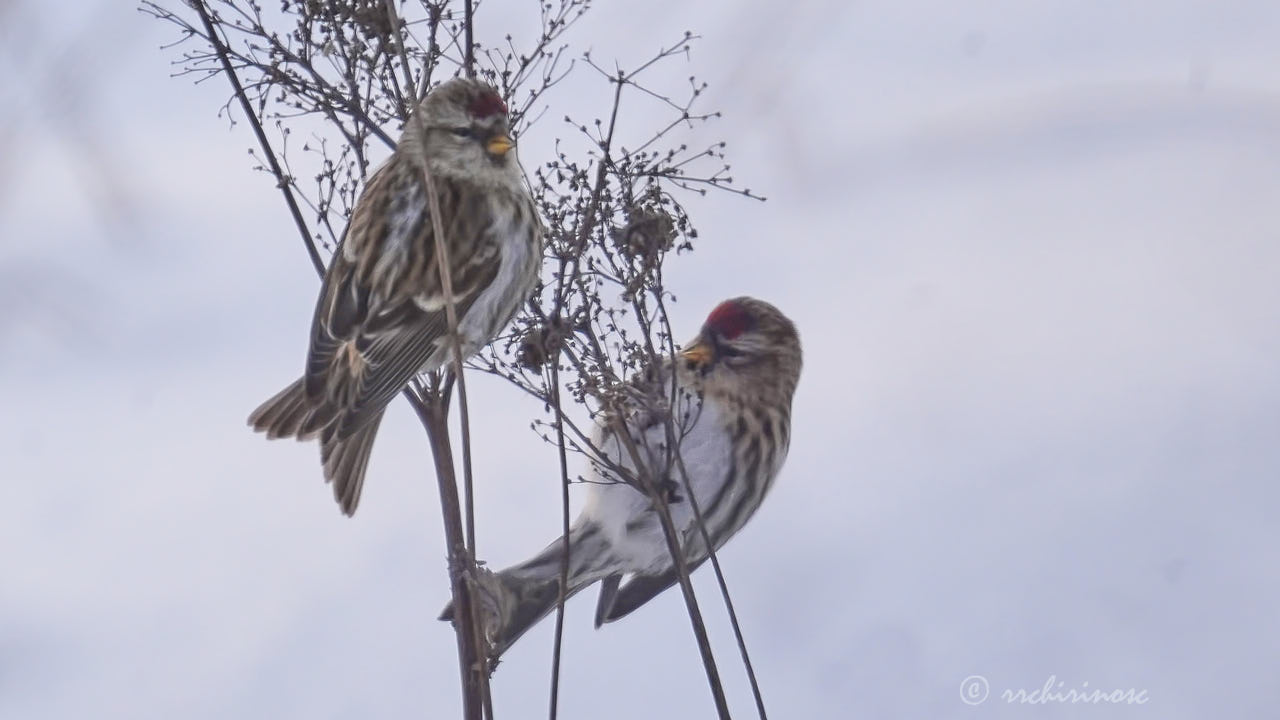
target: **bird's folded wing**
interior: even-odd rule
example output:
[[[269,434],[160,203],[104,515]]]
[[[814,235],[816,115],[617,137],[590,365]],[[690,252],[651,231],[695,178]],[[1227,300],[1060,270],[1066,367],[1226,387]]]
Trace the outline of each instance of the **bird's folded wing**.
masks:
[[[326,274],[313,320],[305,383],[308,396],[335,405],[343,416],[341,434],[353,432],[384,406],[426,363],[447,331],[446,303],[436,259],[436,243],[428,205],[411,165],[393,160],[373,174]],[[476,298],[496,277],[498,266],[498,241],[476,217],[487,217],[474,201],[453,182],[437,181],[442,224],[450,250],[450,275],[457,317],[462,318]],[[467,214],[473,219],[461,221],[460,214]]]

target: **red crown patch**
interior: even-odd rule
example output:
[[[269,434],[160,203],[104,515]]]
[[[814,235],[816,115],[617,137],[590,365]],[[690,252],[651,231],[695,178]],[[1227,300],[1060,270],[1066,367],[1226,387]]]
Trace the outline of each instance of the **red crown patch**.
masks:
[[[751,326],[752,320],[747,310],[738,303],[733,301],[725,301],[712,310],[705,322],[705,326],[719,333],[723,338],[731,340],[735,338]]]
[[[483,91],[474,97],[468,108],[471,115],[479,119],[484,119],[496,114],[507,114],[508,110],[506,105],[497,93],[490,91]]]

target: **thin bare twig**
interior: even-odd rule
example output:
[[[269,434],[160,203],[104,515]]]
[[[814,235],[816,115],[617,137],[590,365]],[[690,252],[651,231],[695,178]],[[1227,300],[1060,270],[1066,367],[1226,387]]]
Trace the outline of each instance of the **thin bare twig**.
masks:
[[[193,0],[192,4],[199,15],[223,69],[260,144],[271,171],[279,180],[278,185],[296,225],[300,232],[310,259],[317,272],[323,275],[325,271],[325,265],[320,255],[289,184],[283,181],[287,177],[279,164],[258,118],[229,59],[229,50],[217,31],[203,0]]]
[[[732,600],[716,551],[705,522],[700,505],[694,492],[682,453],[676,451],[673,455],[697,526],[706,548],[729,619],[752,692],[760,720],[767,720],[767,714],[758,682]],[[674,429],[669,423],[665,428],[667,436],[667,448],[679,448],[679,439],[675,437]],[[667,326],[667,346],[664,350],[672,357],[676,356],[674,339]],[[675,376],[673,372],[670,398],[671,406],[675,407],[678,390]],[[659,296],[656,301],[661,309],[660,317],[665,326],[669,317],[665,309],[663,297]]]
[[[447,394],[423,390],[438,400],[430,403],[420,400],[412,405],[427,433],[432,451],[448,548],[449,569],[455,613],[454,619],[459,653],[459,668],[462,682],[464,718],[468,720],[482,720],[486,707],[482,687],[487,687],[487,674],[482,665],[485,655],[477,645],[478,629],[473,631],[475,613],[470,584],[466,581],[466,557],[456,479],[447,425]]]
[[[453,373],[458,389],[463,458],[465,537],[449,537],[451,574],[459,576],[453,590],[457,601],[460,588],[469,596],[475,577],[475,536],[468,405],[465,387],[464,361],[458,329],[458,320],[450,270],[452,266],[446,241],[436,185],[425,152],[426,129],[415,107],[407,120],[422,139],[422,173],[431,216],[440,281],[445,297],[445,308],[453,359]],[[463,673],[467,704],[472,706],[467,714],[492,718],[493,714],[487,667],[488,653],[484,651],[479,609],[475,603],[468,602],[466,607],[456,601],[455,621],[460,648],[460,665]],[[404,96],[414,99],[418,97],[393,0],[384,0],[406,79]],[[437,417],[440,422],[445,423],[445,436],[447,440],[447,418]],[[475,707],[477,698],[481,707]]]
[[[556,720],[558,710],[559,682],[563,632],[564,610],[566,598],[571,549],[570,534],[570,514],[568,465],[564,431],[564,424],[559,387],[559,357],[551,358],[549,386],[552,394],[552,404],[556,410],[556,440],[561,477],[562,533],[562,556],[560,566],[559,591],[557,601],[554,632],[549,709],[549,720]]]
[[[760,720],[767,720],[767,715],[762,695],[739,623],[729,590],[713,543],[707,528],[698,502],[694,493],[682,453],[676,452],[674,456],[696,524],[706,548],[731,625],[739,651],[749,682]],[[674,447],[678,442],[668,425],[668,442]]]
[[[685,601],[708,681],[720,720],[730,720],[730,713],[710,643],[693,588],[683,549],[672,519],[666,497],[658,488],[653,476],[643,470],[646,466],[628,428],[619,419],[614,429],[638,471],[640,482],[656,508],[667,546],[677,572],[678,583]]]
[[[464,0],[464,27],[465,37],[464,60],[464,72],[469,77],[475,77],[475,63],[473,31],[474,29],[474,15],[473,0]]]

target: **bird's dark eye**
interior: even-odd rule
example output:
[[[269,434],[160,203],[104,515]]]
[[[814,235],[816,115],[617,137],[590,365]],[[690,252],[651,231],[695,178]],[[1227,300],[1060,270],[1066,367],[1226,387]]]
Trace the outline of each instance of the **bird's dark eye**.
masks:
[[[450,129],[455,136],[466,138],[471,137],[473,133],[472,129],[467,126],[461,126]]]
[[[742,351],[730,345],[725,344],[718,347],[718,352],[722,357],[733,358],[739,357],[743,355]]]

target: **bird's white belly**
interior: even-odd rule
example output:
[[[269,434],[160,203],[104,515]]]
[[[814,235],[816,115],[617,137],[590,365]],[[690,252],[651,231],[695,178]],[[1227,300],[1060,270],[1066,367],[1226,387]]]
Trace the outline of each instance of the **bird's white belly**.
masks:
[[[474,344],[469,353],[476,351],[496,335],[517,311],[520,304],[528,295],[537,279],[537,267],[541,258],[533,257],[536,250],[528,240],[529,227],[524,225],[518,212],[514,211],[514,205],[504,205],[491,201],[494,218],[493,232],[501,238],[502,249],[499,269],[492,283],[482,291],[470,309],[460,329],[470,344]],[[537,222],[532,217],[526,222]]]
[[[588,495],[582,516],[597,521],[606,533],[615,556],[628,571],[655,571],[669,565],[670,557],[658,518],[648,497],[628,484],[588,484]],[[724,486],[731,463],[731,446],[719,414],[711,404],[705,404],[696,424],[681,443],[681,454],[695,498],[703,514]],[[673,478],[682,501],[670,505],[673,523],[681,537],[695,530],[695,519],[684,483],[677,465]],[[616,461],[620,455],[626,468],[633,467],[628,456],[621,448],[609,447],[610,454]],[[661,427],[652,431],[660,437]],[[651,447],[657,443],[657,439],[650,439]],[[731,486],[726,492],[735,492]]]
[[[500,332],[515,314],[523,300],[527,298],[537,280],[537,270],[541,259],[528,237],[529,227],[522,223],[519,213],[510,206],[491,201],[491,212],[494,219],[490,231],[499,237],[501,245],[499,267],[493,281],[480,292],[464,316],[459,319],[459,331],[464,359],[477,352]],[[446,336],[436,342],[436,349],[422,366],[422,371],[430,371],[452,362],[452,351]],[[534,218],[527,218],[528,222],[538,222]]]

